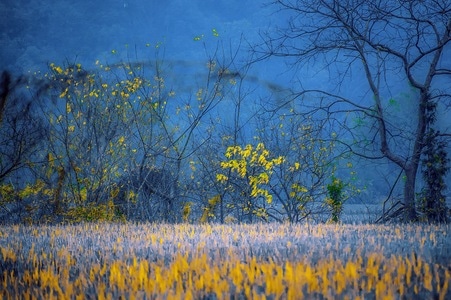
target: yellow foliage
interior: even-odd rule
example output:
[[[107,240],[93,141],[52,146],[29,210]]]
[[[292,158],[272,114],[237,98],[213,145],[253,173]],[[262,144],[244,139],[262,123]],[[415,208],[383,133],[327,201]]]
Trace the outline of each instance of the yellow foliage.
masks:
[[[215,196],[208,200],[208,204],[212,206],[213,207],[214,207],[219,203],[221,198],[220,199],[220,195],[215,195]]]
[[[280,165],[285,162],[285,158],[282,156],[270,159],[270,152],[265,147],[263,143],[258,143],[256,148],[249,144],[243,148],[239,145],[229,146],[224,154],[227,160],[221,162],[220,165],[222,169],[229,169],[237,174],[241,178],[245,178],[250,189],[250,194],[249,196],[254,198],[263,197],[267,203],[272,203],[272,197],[265,186],[268,185],[275,166]],[[221,174],[217,174],[215,179],[219,182],[224,183],[228,180],[227,176]]]
[[[110,191],[110,199],[114,199],[117,198],[118,194],[119,196],[120,188],[116,186]]]
[[[35,196],[39,194],[43,189],[45,187],[45,183],[43,181],[39,180],[37,180],[35,184],[27,184],[24,189],[20,190],[18,194],[20,198],[26,198],[30,196]]]
[[[67,94],[69,90],[67,87],[60,95],[59,98],[64,98]]]
[[[87,199],[88,192],[86,187],[82,187],[84,188],[81,188],[79,192],[80,200],[82,201],[86,201]]]
[[[5,184],[5,183],[0,185],[0,203],[14,200],[16,193],[14,186],[11,184]]]
[[[203,213],[199,221],[202,224],[206,223],[210,217],[214,217],[214,210],[221,200],[221,196],[218,194],[209,199],[208,202],[207,206],[203,208]]]
[[[137,195],[138,196],[133,190],[129,190],[127,194],[127,200],[133,202],[131,203],[136,203],[137,199]]]
[[[187,204],[186,202],[183,208],[182,215],[183,213],[182,217],[184,222],[188,222],[189,221],[189,217],[191,212],[191,207],[192,203],[191,202],[187,202]]]
[[[53,63],[51,63],[50,66],[52,70],[59,74],[62,74],[63,73],[63,69],[59,66],[57,66]]]
[[[135,299],[147,298],[152,299],[318,299],[448,299],[450,295],[449,285],[451,278],[447,253],[442,261],[433,258],[429,252],[448,240],[449,225],[435,226],[399,225],[381,226],[369,225],[347,226],[266,224],[244,225],[209,225],[117,224],[106,223],[65,226],[3,226],[1,233],[0,262],[2,266],[21,267],[20,272],[5,270],[1,275],[0,299],[16,299],[15,295],[22,295],[28,299]],[[429,240],[431,249],[420,245],[419,240],[433,232],[440,237],[438,241]],[[393,247],[392,243],[414,245],[415,253],[407,254],[402,248]],[[403,233],[400,237],[393,234],[393,229],[399,229]],[[95,244],[83,242],[95,239]],[[262,209],[257,214],[266,214]],[[149,260],[148,253],[153,254]]]
[[[110,200],[104,204],[98,204],[90,203],[85,206],[77,206],[68,210],[65,215],[70,218],[68,219],[74,223],[78,223],[83,221],[94,222],[111,221],[116,220],[115,210],[115,206],[112,200]]]

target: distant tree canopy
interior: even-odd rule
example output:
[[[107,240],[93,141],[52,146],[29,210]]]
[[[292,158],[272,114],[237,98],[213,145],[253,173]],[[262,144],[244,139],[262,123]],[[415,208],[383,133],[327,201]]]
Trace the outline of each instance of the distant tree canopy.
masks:
[[[88,70],[78,63],[64,65],[50,64],[47,73],[29,75],[16,80],[7,73],[3,74],[1,96],[4,106],[2,112],[0,206],[4,222],[57,222],[104,221],[203,222],[207,221],[224,222],[287,221],[300,222],[306,218],[327,220],[329,213],[325,200],[327,181],[336,169],[333,144],[320,141],[321,125],[299,119],[288,110],[274,114],[261,109],[268,104],[274,91],[270,87],[267,98],[255,99],[251,92],[262,83],[252,76],[246,81],[247,69],[231,69],[232,64],[219,63],[227,60],[214,56],[207,60],[196,81],[185,83],[179,91],[179,82],[172,81],[168,67],[173,66],[160,59],[143,63],[122,63],[107,65],[97,62],[97,69]]]

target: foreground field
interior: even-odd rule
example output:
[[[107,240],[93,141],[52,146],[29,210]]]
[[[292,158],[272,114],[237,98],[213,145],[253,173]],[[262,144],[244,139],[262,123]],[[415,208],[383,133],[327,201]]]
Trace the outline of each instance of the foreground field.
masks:
[[[395,298],[450,299],[451,261],[450,225],[434,226],[400,225],[381,226],[363,225],[293,225],[271,224],[243,225],[178,225],[87,224],[74,226],[52,226],[30,227],[20,226],[0,227],[0,298],[5,299],[248,299],[298,299],[302,298],[343,299],[391,299]]]

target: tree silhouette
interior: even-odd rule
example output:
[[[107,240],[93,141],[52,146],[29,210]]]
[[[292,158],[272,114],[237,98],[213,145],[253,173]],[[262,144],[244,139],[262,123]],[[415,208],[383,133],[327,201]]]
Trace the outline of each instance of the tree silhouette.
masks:
[[[427,108],[435,104],[441,114],[450,104],[451,88],[449,79],[451,68],[446,60],[451,42],[451,2],[447,0],[415,1],[394,1],[338,0],[300,1],[279,0],[271,2],[284,14],[288,15],[287,26],[275,29],[263,35],[265,41],[254,49],[260,61],[272,57],[282,57],[301,72],[312,68],[319,72],[328,71],[329,84],[310,88],[306,82],[302,82],[290,101],[300,102],[304,108],[304,114],[321,119],[327,118],[337,131],[343,134],[340,140],[346,151],[367,159],[385,159],[397,165],[404,173],[403,203],[405,221],[417,220],[415,196],[418,170],[421,163],[421,157],[429,141],[425,137],[429,122]],[[399,91],[405,85],[409,91],[409,98],[398,111],[392,108],[400,105]],[[449,136],[449,132],[442,132],[441,136]]]

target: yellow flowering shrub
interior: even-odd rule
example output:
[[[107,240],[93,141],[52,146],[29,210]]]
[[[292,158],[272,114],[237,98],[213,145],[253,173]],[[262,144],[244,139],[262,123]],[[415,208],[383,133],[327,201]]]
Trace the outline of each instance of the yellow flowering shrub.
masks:
[[[221,168],[234,174],[240,178],[245,180],[244,186],[241,186],[241,193],[246,197],[253,199],[263,198],[268,204],[272,203],[272,196],[268,189],[274,168],[284,162],[284,157],[280,156],[272,159],[270,153],[265,147],[263,143],[259,143],[256,147],[250,144],[246,145],[244,148],[238,145],[228,147],[225,153],[226,160],[222,161],[220,164]],[[227,184],[230,178],[225,174],[219,173],[215,176],[217,181]],[[251,212],[261,217],[266,215],[263,208],[257,208]]]

